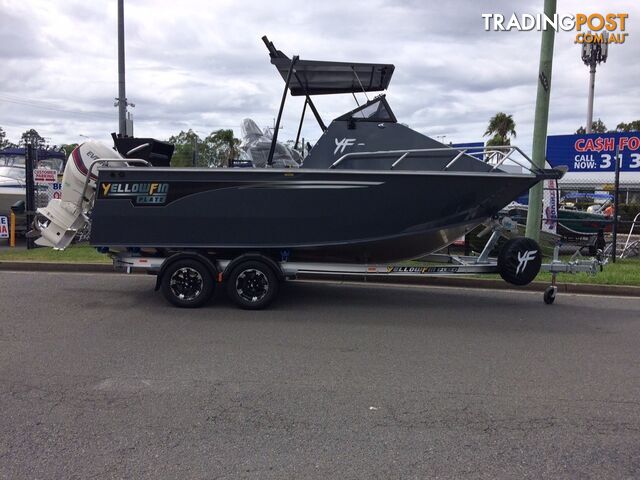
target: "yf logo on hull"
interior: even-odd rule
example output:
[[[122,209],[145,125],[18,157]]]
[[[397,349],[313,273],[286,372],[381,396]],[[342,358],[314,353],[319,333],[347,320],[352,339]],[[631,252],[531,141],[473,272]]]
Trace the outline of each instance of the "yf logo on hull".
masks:
[[[334,139],[336,147],[334,151],[334,155],[340,153],[340,154],[344,153],[345,149],[352,146],[356,145],[356,144],[357,139],[353,138],[343,138],[339,140],[336,138]],[[358,146],[366,145],[363,143],[357,143]]]

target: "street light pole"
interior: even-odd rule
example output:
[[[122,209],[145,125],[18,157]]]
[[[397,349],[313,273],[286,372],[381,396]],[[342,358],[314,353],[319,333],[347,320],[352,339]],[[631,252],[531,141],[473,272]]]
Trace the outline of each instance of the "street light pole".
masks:
[[[545,155],[549,108],[555,30],[547,25],[542,34],[537,93],[533,134],[532,157],[533,164],[541,168],[545,168]],[[539,182],[529,190],[529,202],[525,236],[538,241],[541,223],[543,183]],[[556,0],[544,0],[544,14],[549,18],[554,18],[556,11]]]

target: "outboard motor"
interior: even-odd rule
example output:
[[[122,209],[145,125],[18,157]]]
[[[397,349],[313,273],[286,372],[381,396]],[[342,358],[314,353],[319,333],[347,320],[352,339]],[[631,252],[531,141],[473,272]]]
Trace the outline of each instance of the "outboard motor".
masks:
[[[73,150],[68,160],[64,171],[62,183],[63,187],[60,199],[52,199],[46,207],[37,209],[34,226],[41,236],[34,242],[38,245],[52,247],[56,249],[65,249],[71,242],[75,236],[89,221],[87,214],[92,205],[96,189],[97,169],[90,170],[92,164],[102,159],[124,159],[121,155],[107,146],[97,142],[90,141],[82,144]]]

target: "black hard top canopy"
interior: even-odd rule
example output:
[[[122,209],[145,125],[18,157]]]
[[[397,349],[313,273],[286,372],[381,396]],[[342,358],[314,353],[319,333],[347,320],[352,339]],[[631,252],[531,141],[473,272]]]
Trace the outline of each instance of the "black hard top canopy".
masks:
[[[358,63],[305,60],[299,59],[295,62],[295,72],[289,86],[292,95],[297,96],[329,94],[383,91],[387,89],[394,70],[394,65],[390,64]],[[272,64],[276,66],[283,79],[287,81],[288,72],[292,64],[292,60],[276,48],[265,36],[263,40],[269,50]]]

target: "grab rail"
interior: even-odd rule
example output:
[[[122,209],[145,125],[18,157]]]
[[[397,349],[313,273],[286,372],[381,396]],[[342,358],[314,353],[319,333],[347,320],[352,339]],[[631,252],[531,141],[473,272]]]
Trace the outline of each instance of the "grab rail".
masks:
[[[484,162],[494,167],[489,171],[495,171],[507,161],[512,162],[524,169],[535,175],[541,173],[542,169],[535,165],[530,157],[528,157],[518,146],[509,146],[457,147],[441,147],[421,149],[391,150],[381,151],[353,152],[347,153],[338,158],[329,168],[334,169],[347,159],[352,159],[357,160],[361,157],[400,155],[392,164],[390,168],[392,170],[409,156],[416,153],[449,153],[457,151],[457,155],[443,167],[442,171],[447,171],[461,158],[466,155],[471,156],[475,154],[481,153],[486,156]],[[512,158],[514,153],[518,153],[526,162]]]
[[[640,213],[638,213],[634,218],[632,225],[630,229],[624,246],[620,255],[620,258],[624,258],[623,256],[627,251],[629,247],[631,238],[634,230],[635,230],[636,223],[640,217]]]

